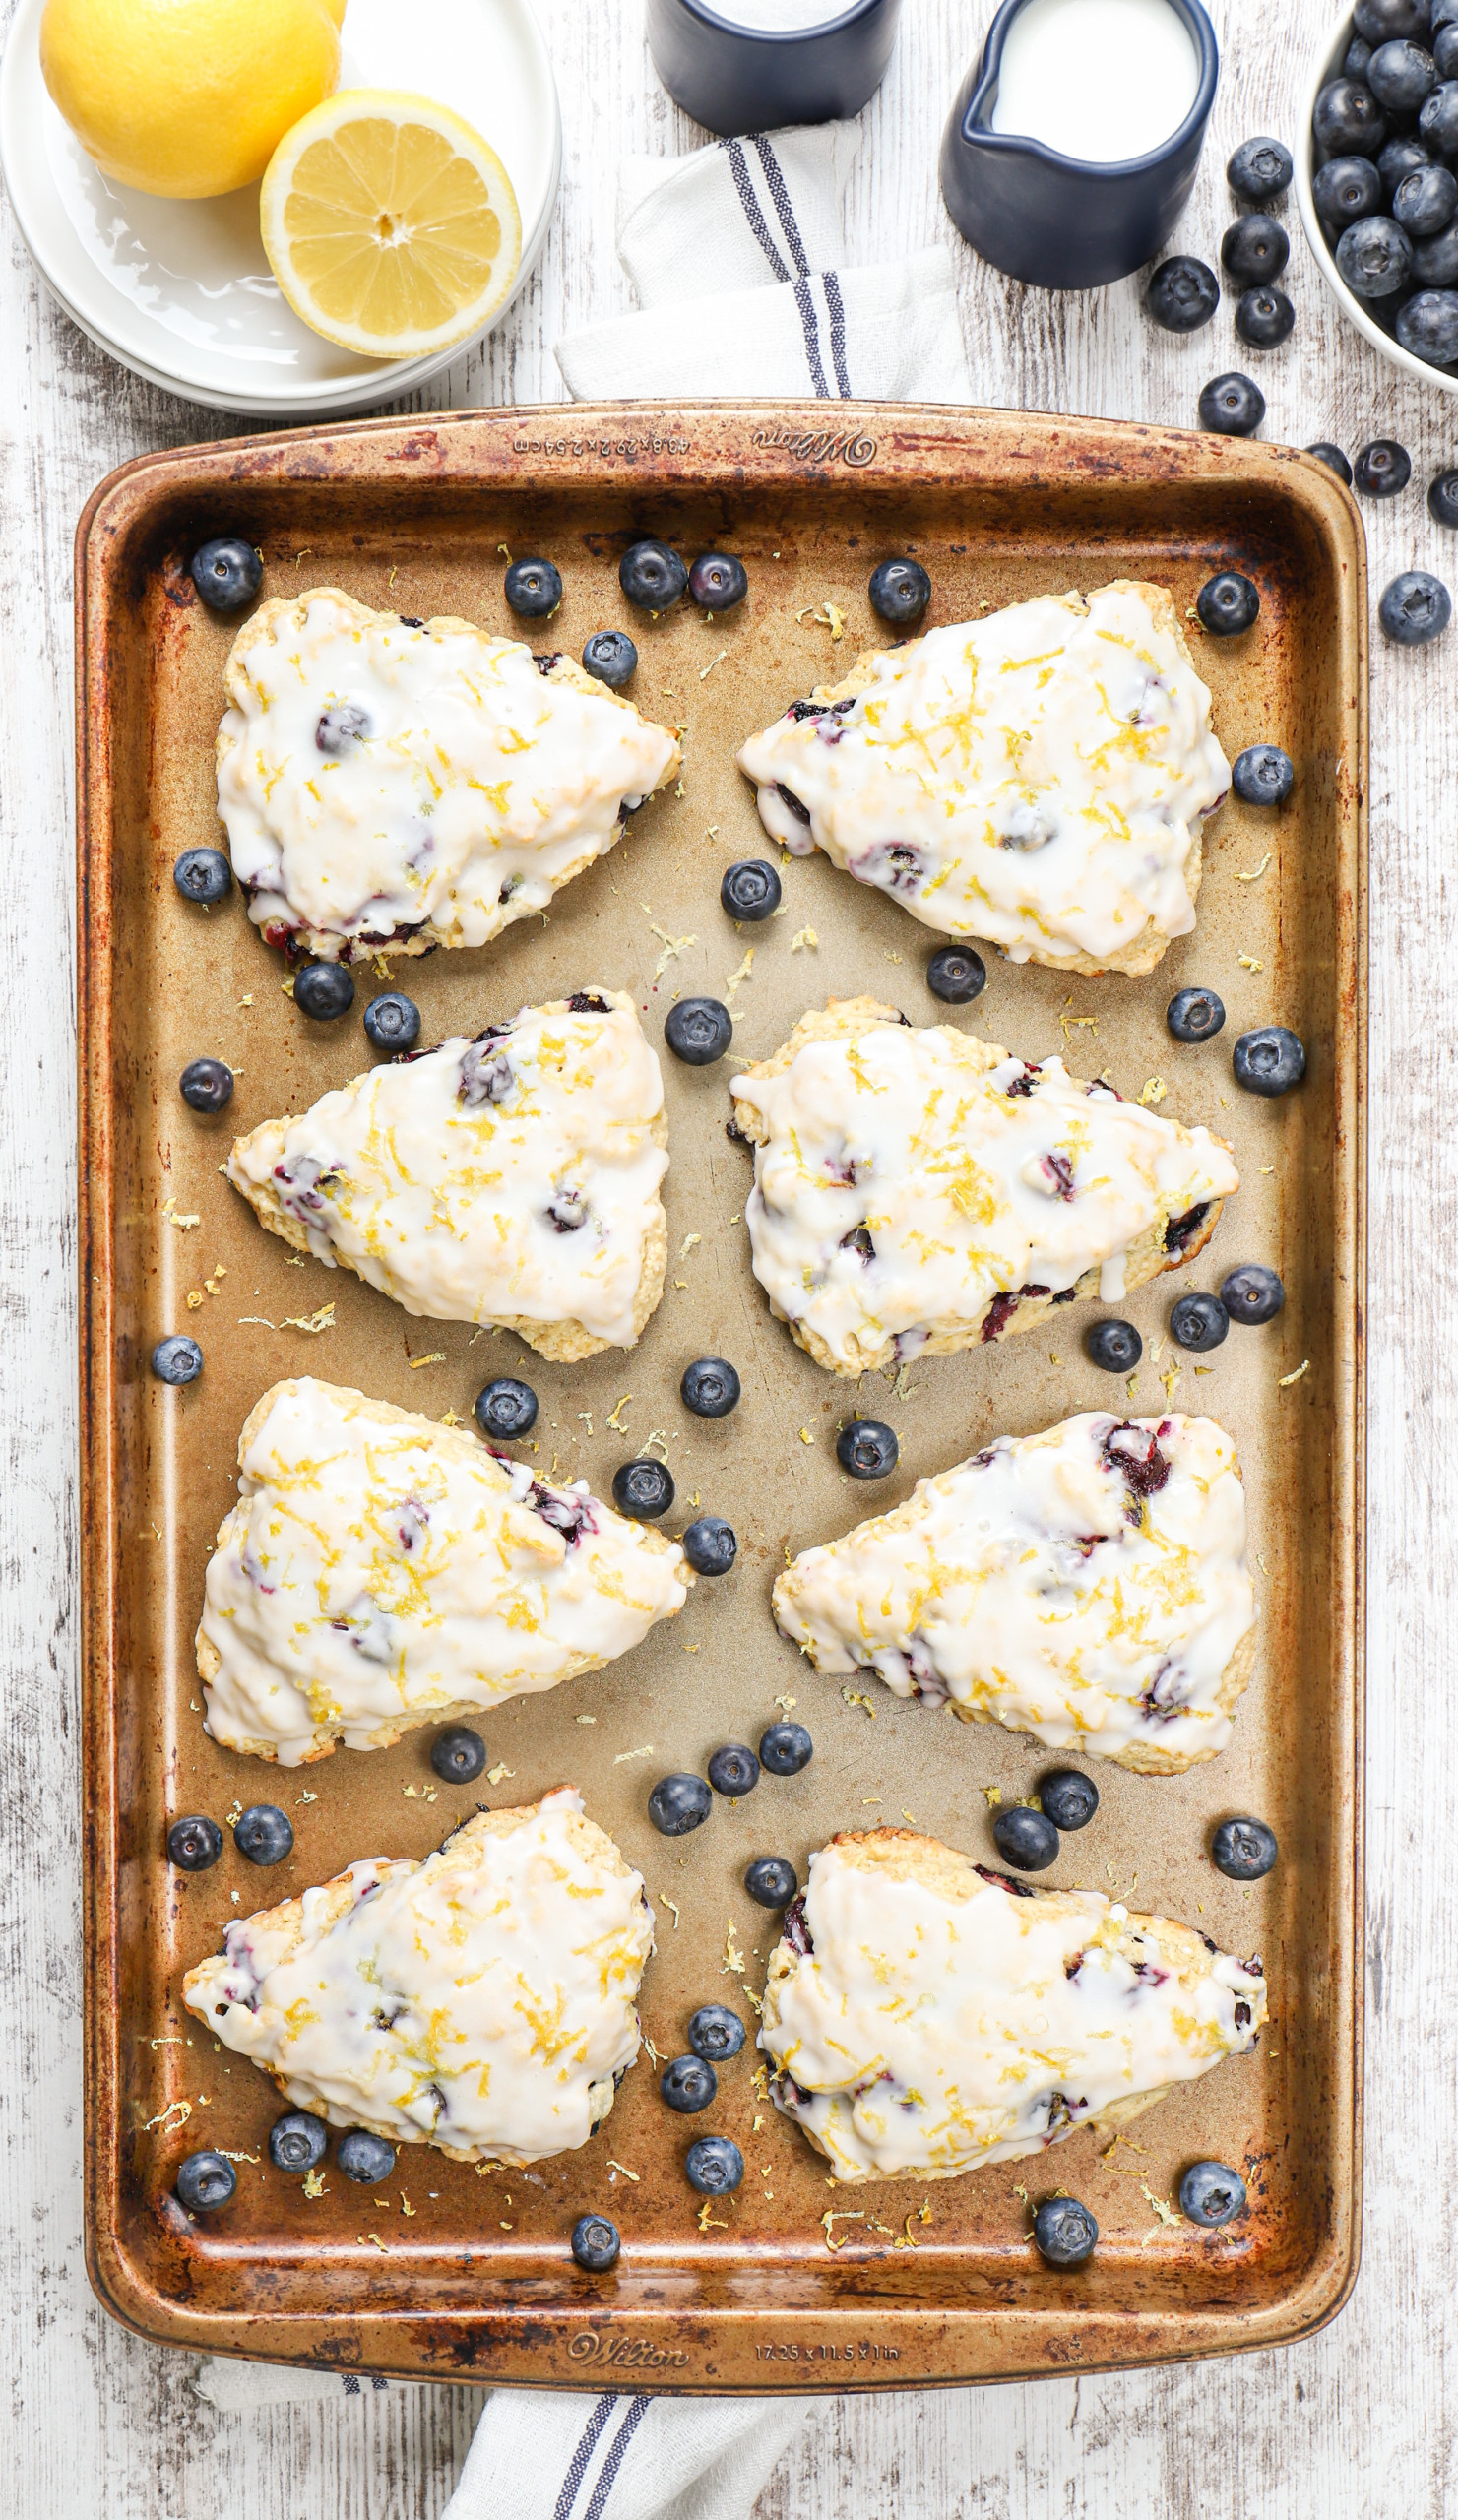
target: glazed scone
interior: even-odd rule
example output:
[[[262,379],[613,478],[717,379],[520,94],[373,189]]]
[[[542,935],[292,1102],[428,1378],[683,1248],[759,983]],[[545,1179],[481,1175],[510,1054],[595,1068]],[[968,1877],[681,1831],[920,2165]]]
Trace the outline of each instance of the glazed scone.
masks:
[[[732,1079],[735,1127],[755,1145],[755,1184],[743,1206],[755,1275],[798,1343],[825,1368],[849,1377],[921,1353],[944,1354],[1036,1326],[1052,1306],[1083,1295],[1117,1301],[1158,1273],[1182,1264],[1204,1247],[1238,1177],[1226,1141],[1125,1101],[1109,1085],[1071,1080],[1058,1056],[1031,1064],[948,1026],[914,1031],[896,1011],[861,997],[805,1014],[781,1051]]]
[[[1238,1962],[1190,1926],[1130,1911],[1098,1892],[1032,1891],[935,1840],[903,1829],[842,1834],[811,1858],[807,1890],[790,1909],[770,1963],[758,2043],[772,2061],[771,2095],[780,2110],[795,2119],[840,2181],[953,2177],[989,2163],[1038,2153],[1087,2125],[1110,2133],[1177,2086],[1253,2048],[1268,2007],[1260,1961]]]
[[[239,1500],[222,1524],[207,1571],[197,1652],[209,1734],[226,1746],[296,1766],[347,1748],[388,1747],[411,1728],[465,1717],[517,1696],[539,1693],[621,1656],[681,1607],[694,1578],[676,1542],[601,1504],[582,1482],[562,1489],[538,1480],[527,1464],[498,1458],[471,1434],[310,1377],[277,1383],[257,1404],[239,1435]]]
[[[518,1810],[478,1811],[426,1859],[360,1859],[326,1884],[224,1927],[222,1951],[186,1973],[183,1998],[214,2038],[269,2072],[290,2102],[338,2127],[363,2126],[394,2143],[429,2143],[454,2160],[525,2166],[582,2146],[610,2113],[616,2082],[636,2058],[641,2039],[635,2003],[655,1925],[642,1878],[584,1812],[576,1790],[564,1787]]]
[[[873,1670],[897,1695],[1030,1734],[1051,1748],[1105,1757],[1143,1774],[1174,1774],[1218,1755],[1231,1742],[1233,1710],[1252,1675],[1256,1609],[1247,1564],[1244,1492],[1232,1437],[1211,1418],[1176,1415],[1132,1420],[1091,1412],[1023,1439],[1005,1436],[945,1474],[920,1480],[905,1503],[795,1558],[773,1587],[777,1625],[828,1676]]]
[[[541,657],[453,616],[411,622],[327,588],[264,602],[239,632],[223,675],[229,704],[217,734],[218,807],[250,915],[272,945],[333,961],[387,945],[408,955],[483,944],[513,921],[544,911],[554,894],[618,840],[624,815],[677,773],[677,739],[562,656]]]
[[[1085,973],[1146,974],[1195,921],[1203,822],[1228,792],[1231,769],[1210,724],[1210,694],[1196,673],[1168,590],[1121,580],[1091,593],[1038,598],[861,658],[847,680],[818,690],[742,747],[738,765],[757,786],[760,816],[769,833],[797,854],[817,848],[859,881],[883,889],[916,917],[948,935],[992,940],[1008,958]]]
[[[293,1117],[267,1121],[234,1144],[226,1170],[265,1226],[300,1250],[355,1272],[415,1316],[502,1325],[551,1360],[570,1361],[635,1342],[662,1296],[666,1253],[666,1218],[659,1192],[668,1162],[662,1077],[627,994],[590,989],[411,1057],[375,1067]]]

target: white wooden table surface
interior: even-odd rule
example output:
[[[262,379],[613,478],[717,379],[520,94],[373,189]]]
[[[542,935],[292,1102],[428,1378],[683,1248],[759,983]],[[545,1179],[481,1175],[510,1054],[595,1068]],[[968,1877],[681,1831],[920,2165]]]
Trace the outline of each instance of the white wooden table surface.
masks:
[[[1458,625],[1434,649],[1408,655],[1374,642],[1372,727],[1371,1406],[1365,2267],[1354,2301],[1326,2334],[1279,2354],[1140,2374],[826,2402],[765,2491],[758,2520],[1128,2520],[1143,2513],[1203,2520],[1439,2520],[1458,2509],[1458,2329],[1452,2313],[1458,2009],[1449,1993],[1458,1793],[1457,1204],[1444,1126],[1458,1032]],[[193,2395],[187,2359],[129,2338],[91,2297],[82,2255],[76,1619],[71,549],[76,515],[97,479],[134,454],[217,434],[210,416],[144,386],[90,347],[39,286],[5,204],[0,290],[0,892],[11,1006],[0,1063],[0,1713],[8,1852],[0,1868],[0,1965],[9,2029],[0,2053],[0,2316],[7,2326],[0,2473],[21,2488],[12,2508],[57,2520],[433,2520],[449,2497],[480,2400],[470,2389],[424,2388],[242,2418],[218,2416]],[[974,385],[984,403],[1191,423],[1204,379],[1230,364],[1255,369],[1268,399],[1267,436],[1294,443],[1397,436],[1413,452],[1413,488],[1367,516],[1374,588],[1415,562],[1458,581],[1458,539],[1428,523],[1423,487],[1458,454],[1458,403],[1400,379],[1334,313],[1302,239],[1291,202],[1297,333],[1282,352],[1239,355],[1228,313],[1182,344],[1147,324],[1132,281],[1091,296],[1042,296],[1002,281],[956,242]],[[674,154],[700,138],[660,89],[643,45],[639,0],[537,0],[555,59],[567,135],[564,182],[545,257],[512,319],[421,402],[434,407],[563,399],[550,346],[564,327],[630,306],[612,249],[613,164],[629,149]],[[937,140],[955,82],[991,14],[991,0],[907,0],[899,53],[873,105],[848,210],[846,262],[882,260],[951,233],[934,189]],[[1233,145],[1256,131],[1292,139],[1310,55],[1331,22],[1324,0],[1213,0],[1225,68],[1201,178],[1175,240],[1214,262],[1231,208],[1221,170]]]

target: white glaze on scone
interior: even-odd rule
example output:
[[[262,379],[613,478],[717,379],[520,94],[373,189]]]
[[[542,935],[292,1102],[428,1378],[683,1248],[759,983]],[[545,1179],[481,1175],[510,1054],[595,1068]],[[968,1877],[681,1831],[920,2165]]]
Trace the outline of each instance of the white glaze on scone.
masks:
[[[1087,2125],[1109,2131],[1173,2088],[1252,2048],[1267,2011],[1266,1986],[1258,1963],[1242,1964],[1185,1925],[1131,1912],[1097,1892],[1027,1892],[936,1841],[895,1829],[842,1836],[811,1858],[807,1893],[787,1913],[784,1935],[771,1957],[758,2044],[772,2060],[771,2096],[827,2157],[837,2180],[951,2177],[989,2163],[1038,2153]]]
[[[873,1670],[895,1693],[1031,1734],[1051,1748],[1107,1757],[1145,1773],[1174,1773],[1219,1754],[1232,1738],[1232,1709],[1250,1676],[1256,1609],[1247,1564],[1244,1493],[1233,1440],[1213,1419],[1179,1415],[1130,1420],[1091,1412],[1025,1438],[1003,1437],[949,1472],[919,1480],[906,1503],[796,1558],[775,1584],[772,1606],[781,1631],[826,1675]]]
[[[184,2001],[217,2040],[271,2073],[290,2102],[340,2127],[364,2126],[393,2142],[430,2143],[453,2159],[528,2165],[582,2146],[610,2111],[615,2080],[638,2055],[637,1990],[653,1944],[653,1920],[641,1876],[627,1866],[613,1842],[584,1816],[577,1791],[566,1787],[520,1810],[477,1813],[425,1860],[370,1858],[280,1907],[226,1924],[223,1951],[186,1974]]]
[[[239,1436],[239,1502],[223,1520],[209,1566],[197,1645],[210,1733],[223,1744],[296,1765],[346,1747],[388,1747],[405,1730],[542,1691],[627,1652],[682,1606],[693,1579],[677,1544],[592,1498],[584,1481],[563,1489],[536,1480],[529,1464],[498,1459],[473,1435],[312,1378],[278,1383],[257,1405]]]
[[[1157,586],[1120,581],[1089,594],[1043,598],[860,658],[846,683],[820,690],[741,747],[738,766],[755,782],[765,829],[798,854],[818,848],[858,880],[886,891],[917,918],[950,935],[990,939],[1010,958],[1083,970],[1146,971],[1194,924],[1201,823],[1228,791],[1230,767],[1210,725],[1210,694],[1195,672],[1168,591]]]
[[[621,816],[675,774],[679,757],[676,738],[560,657],[544,674],[527,647],[449,616],[413,625],[328,588],[264,602],[237,635],[223,678],[229,702],[218,734],[218,808],[252,919],[272,942],[332,960],[383,942],[405,952],[481,945],[514,920],[542,912],[555,892],[620,837]]]
[[[267,1226],[331,1266],[342,1262],[416,1316],[510,1325],[533,1344],[562,1354],[561,1329],[576,1330],[571,1354],[633,1345],[663,1291],[666,1226],[658,1188],[668,1166],[662,1076],[628,995],[591,989],[411,1058],[379,1066],[325,1096],[302,1115],[266,1122],[235,1143],[226,1172]]]
[[[872,1000],[838,1001],[801,1019],[785,1049],[732,1080],[736,1125],[755,1142],[755,1183],[743,1207],[755,1273],[777,1314],[820,1364],[847,1376],[929,1350],[942,1353],[1029,1327],[1071,1290],[1109,1301],[1202,1247],[1238,1176],[1226,1142],[1122,1100],[1112,1088],[1071,1079],[1056,1055],[1035,1066],[948,1026],[915,1030]]]

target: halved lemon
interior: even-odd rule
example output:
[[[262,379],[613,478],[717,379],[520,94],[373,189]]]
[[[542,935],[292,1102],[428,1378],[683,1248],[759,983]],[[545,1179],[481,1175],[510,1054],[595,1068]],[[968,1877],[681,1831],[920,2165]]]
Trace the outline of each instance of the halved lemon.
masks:
[[[285,300],[308,326],[342,347],[379,358],[412,357],[450,346],[482,330],[511,290],[521,257],[521,219],[512,185],[498,158],[480,135],[451,110],[421,96],[358,88],[334,94],[303,117],[279,144],[263,179],[260,207],[263,246]]]

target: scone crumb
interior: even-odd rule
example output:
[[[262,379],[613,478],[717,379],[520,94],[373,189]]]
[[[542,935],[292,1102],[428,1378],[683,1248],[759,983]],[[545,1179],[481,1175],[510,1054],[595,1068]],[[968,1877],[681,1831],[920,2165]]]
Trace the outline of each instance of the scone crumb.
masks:
[[[306,2198],[315,2199],[328,2192],[322,2172],[310,2169],[305,2175],[302,2191]]]
[[[285,1317],[283,1327],[295,1327],[310,1335],[318,1335],[335,1327],[335,1301],[331,1300],[309,1316]]]
[[[803,950],[818,950],[818,936],[813,927],[806,925],[796,932],[791,941],[790,950],[792,953]]]
[[[486,1772],[487,1782],[495,1787],[507,1779],[514,1778],[516,1772],[512,1770],[503,1763],[499,1762]]]
[[[1159,1103],[1166,1098],[1168,1091],[1167,1081],[1157,1074],[1146,1079],[1137,1098],[1138,1106],[1150,1107]]]
[[[725,1950],[725,1958],[721,1968],[721,1974],[735,1974],[743,1978],[746,1965],[744,1955],[739,1945],[735,1926],[731,1922],[728,1925]]]
[[[844,1685],[841,1691],[843,1699],[849,1706],[860,1706],[871,1721],[876,1720],[876,1710],[869,1696],[862,1692],[855,1691]]]
[[[788,1714],[797,1705],[797,1699],[792,1694],[787,1693],[774,1696],[772,1702]]]
[[[1236,957],[1239,967],[1253,974],[1260,974],[1264,968],[1263,962],[1259,959],[1248,955],[1242,952]]]
[[[654,1754],[655,1744],[649,1743],[624,1753],[616,1754],[612,1764],[621,1764]]]

